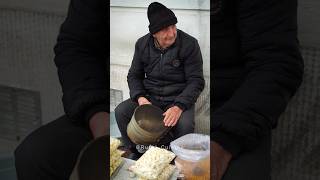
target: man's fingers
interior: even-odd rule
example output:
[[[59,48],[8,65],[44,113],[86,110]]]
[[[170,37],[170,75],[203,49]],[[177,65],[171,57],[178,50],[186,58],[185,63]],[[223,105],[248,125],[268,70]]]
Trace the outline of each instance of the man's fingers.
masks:
[[[166,116],[167,115],[167,111],[162,114],[164,116]]]
[[[141,99],[143,100],[138,101],[138,103],[140,106],[143,105],[147,104],[151,104],[151,102],[146,99]]]
[[[166,124],[168,116],[166,114],[163,121],[166,127]]]
[[[177,118],[173,113],[170,120],[170,122],[169,126],[174,126],[175,122],[176,124],[176,118]]]
[[[170,112],[169,111],[166,115],[167,118],[165,124],[166,126],[170,126],[172,119],[172,113]]]
[[[164,123],[166,127],[169,119],[169,114],[167,112],[163,114],[165,114],[165,116],[163,121]]]
[[[148,104],[150,103],[148,101],[144,101],[143,104],[143,105]]]
[[[140,106],[145,104],[144,100],[143,102],[142,100],[140,104],[139,103]]]
[[[165,117],[163,121],[165,124],[165,126],[174,126],[176,125],[179,118],[181,114],[178,114],[170,109],[169,109],[164,113],[163,114]]]
[[[175,124],[176,116],[173,114],[172,114],[170,120],[169,126],[173,126],[174,122]]]
[[[167,124],[166,122],[167,126],[170,126],[172,122],[170,121],[172,121],[172,117],[170,116],[168,119]]]
[[[169,110],[170,112],[169,108],[167,111],[163,113],[163,116],[165,116],[163,122],[165,123],[165,127],[168,122],[169,115],[169,113],[170,115]]]
[[[162,114],[164,116],[166,116],[167,111]]]
[[[173,124],[171,125],[174,126],[177,124],[178,120],[177,116]]]
[[[174,124],[173,122],[172,126],[175,126],[179,120],[181,116],[181,113],[177,113],[179,114],[175,114],[174,120]]]
[[[168,118],[166,122],[166,126],[170,126],[172,117],[170,115],[169,113]]]

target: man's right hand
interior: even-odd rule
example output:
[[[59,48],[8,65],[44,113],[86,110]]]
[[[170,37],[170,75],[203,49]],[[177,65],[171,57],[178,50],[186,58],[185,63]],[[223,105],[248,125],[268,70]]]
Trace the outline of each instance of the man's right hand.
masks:
[[[144,97],[140,97],[139,96],[138,101],[139,106],[146,104],[151,104],[151,102],[147,99]]]
[[[211,156],[212,156],[211,161],[211,179],[216,180],[221,180],[227,168],[232,157],[231,153],[223,149],[224,148],[217,143],[213,141],[211,141],[211,148],[210,148],[212,153]]]

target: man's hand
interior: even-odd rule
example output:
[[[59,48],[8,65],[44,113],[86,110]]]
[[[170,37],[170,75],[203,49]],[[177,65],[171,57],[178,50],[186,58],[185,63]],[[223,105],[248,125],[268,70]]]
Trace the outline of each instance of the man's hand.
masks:
[[[211,157],[212,155],[211,162],[211,179],[216,180],[221,180],[227,168],[232,157],[231,153],[225,150],[217,143],[213,141],[211,141],[211,153],[212,151]]]
[[[170,108],[164,113],[163,114],[165,117],[163,121],[166,127],[167,126],[175,126],[179,119],[182,113],[182,111],[178,106],[174,106]]]
[[[105,112],[99,112],[95,114],[94,114],[89,121],[89,123],[90,129],[95,139],[102,136],[109,134],[109,113]]]
[[[147,101],[149,100],[144,97],[140,97],[139,96],[138,101],[139,106],[146,104],[151,104],[151,102],[149,101]]]

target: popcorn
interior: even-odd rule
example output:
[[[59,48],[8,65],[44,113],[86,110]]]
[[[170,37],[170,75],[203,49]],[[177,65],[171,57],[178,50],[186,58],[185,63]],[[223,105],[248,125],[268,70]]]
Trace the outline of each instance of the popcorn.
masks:
[[[175,166],[169,165],[170,162],[175,158],[175,154],[165,149],[160,148],[152,146],[136,161],[136,163],[132,166],[130,168],[134,173],[138,175],[141,180],[143,179],[152,180],[165,179],[169,175],[166,175],[170,173],[169,177],[170,177],[173,171]]]
[[[117,150],[117,149],[121,143],[120,140],[116,139],[117,138],[110,137],[110,152],[112,152],[116,150]]]
[[[115,170],[119,167],[122,161],[122,157],[120,156],[124,153],[121,151],[117,150],[117,149],[121,143],[120,140],[110,137],[110,176],[112,175]]]
[[[173,173],[176,167],[173,165],[170,164],[166,166],[159,176],[160,177],[158,177],[154,180],[168,180],[171,176]],[[142,177],[138,177],[138,179],[136,180],[149,180],[147,179]]]
[[[168,180],[173,173],[176,167],[176,166],[170,164],[166,166],[160,175],[157,179],[158,180]]]

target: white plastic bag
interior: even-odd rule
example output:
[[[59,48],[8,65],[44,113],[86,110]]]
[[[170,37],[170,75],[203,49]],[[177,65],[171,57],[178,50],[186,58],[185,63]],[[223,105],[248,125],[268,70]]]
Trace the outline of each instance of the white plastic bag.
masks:
[[[180,158],[186,160],[196,162],[194,161],[199,161],[203,159],[208,157],[210,154],[210,136],[202,134],[191,133],[183,136],[175,140],[170,143],[170,146],[173,152]]]
[[[182,173],[186,179],[210,179],[210,138],[208,135],[198,134],[188,134],[181,137],[170,143],[171,149],[177,156],[175,160],[175,164],[180,171],[181,175]]]

